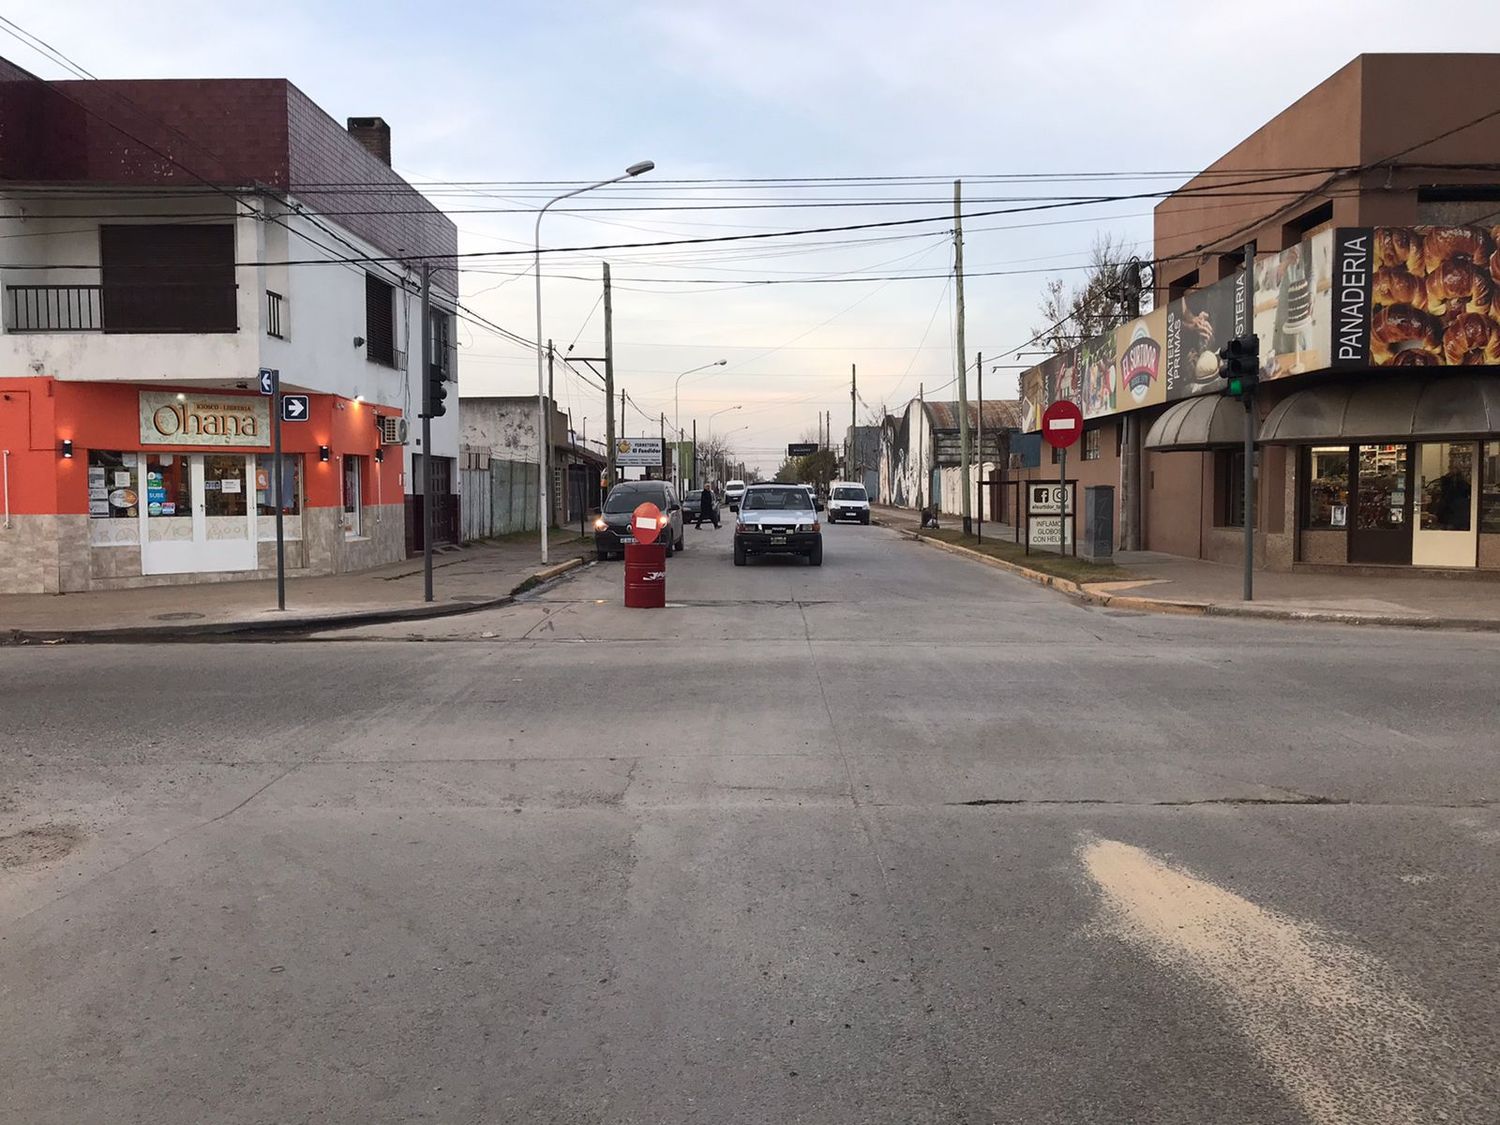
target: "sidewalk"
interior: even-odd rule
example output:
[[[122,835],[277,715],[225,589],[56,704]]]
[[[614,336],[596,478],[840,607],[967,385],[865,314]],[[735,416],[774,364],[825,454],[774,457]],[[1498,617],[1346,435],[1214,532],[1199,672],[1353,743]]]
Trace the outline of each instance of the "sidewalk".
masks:
[[[287,579],[285,612],[276,611],[276,580],[205,583],[57,595],[43,594],[0,595],[0,644],[74,640],[174,639],[301,632],[317,628],[449,615],[506,602],[522,585],[533,585],[577,566],[592,552],[592,540],[581,539],[576,530],[554,530],[550,538],[549,567],[541,567],[538,536],[532,533],[439,550],[434,554],[434,601],[423,601],[423,565],[420,557],[352,574]]]
[[[1051,587],[1086,603],[1147,611],[1332,623],[1394,625],[1500,631],[1500,580],[1401,574],[1379,576],[1257,570],[1254,575],[1254,601],[1242,601],[1242,569],[1238,566],[1151,552],[1121,552],[1091,581],[1089,564],[1038,552],[1029,557],[1008,540],[1009,529],[994,524],[996,538],[991,541],[988,523],[983,548],[958,534],[958,517],[941,516],[939,534],[919,533],[916,512],[883,507],[872,508],[874,521],[939,548],[971,557]]]

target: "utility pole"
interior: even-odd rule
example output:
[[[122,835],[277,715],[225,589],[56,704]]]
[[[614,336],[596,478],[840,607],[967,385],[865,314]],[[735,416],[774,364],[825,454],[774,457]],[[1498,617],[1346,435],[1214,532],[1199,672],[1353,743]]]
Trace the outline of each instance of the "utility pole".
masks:
[[[546,424],[544,447],[545,451],[544,471],[550,485],[552,478],[552,461],[551,424],[554,401],[554,342],[549,338],[547,345],[547,408],[545,412]],[[556,505],[554,500],[547,513],[547,520],[550,526],[551,507]],[[566,513],[566,500],[563,507]]]
[[[614,378],[611,283],[609,262],[603,262],[604,351],[604,375],[607,459],[606,492],[616,481],[617,468],[616,439],[613,410]]]
[[[925,415],[924,394],[924,383],[919,383],[917,426],[918,443],[916,505],[920,513],[923,508],[923,495],[925,471],[925,463],[923,457],[923,428]]]
[[[857,420],[857,366],[851,362],[851,422],[848,451],[845,468],[846,472],[846,479],[855,480],[855,455]]]
[[[660,416],[660,436],[662,456],[662,467],[663,479],[667,479],[667,451],[665,437],[665,416],[663,411]]]
[[[692,453],[690,482],[692,486],[702,488],[707,483],[699,480],[697,470],[697,461],[698,447],[696,425],[696,417],[692,422]]]
[[[954,180],[954,238],[956,317],[956,355],[959,368],[957,377],[959,406],[960,451],[962,490],[961,509],[963,534],[972,534],[970,479],[971,451],[966,383],[965,316],[963,278],[963,250],[961,196],[961,179]]]
[[[977,422],[977,487],[976,491],[977,503],[977,516],[976,531],[978,542],[982,543],[982,534],[985,502],[984,489],[985,482],[984,463],[985,453],[983,441],[983,364],[982,353],[976,353],[977,391],[978,399]]]
[[[1257,424],[1254,385],[1244,398],[1245,411],[1243,488],[1244,496],[1244,519],[1243,601],[1253,601],[1254,529],[1256,503],[1254,465]],[[1256,243],[1252,240],[1243,247],[1243,268],[1246,273],[1246,310],[1254,310],[1254,295],[1253,290]],[[1247,313],[1245,320],[1251,324],[1253,314]],[[1258,351],[1255,363],[1258,369]]]
[[[421,361],[419,369],[422,373],[424,392],[424,408],[421,415],[423,517],[424,601],[434,601],[433,580],[433,548],[434,526],[431,456],[431,420],[433,405],[431,401],[431,261],[424,260],[422,270],[422,283],[420,305],[421,329]],[[546,557],[545,530],[542,542],[543,562]]]

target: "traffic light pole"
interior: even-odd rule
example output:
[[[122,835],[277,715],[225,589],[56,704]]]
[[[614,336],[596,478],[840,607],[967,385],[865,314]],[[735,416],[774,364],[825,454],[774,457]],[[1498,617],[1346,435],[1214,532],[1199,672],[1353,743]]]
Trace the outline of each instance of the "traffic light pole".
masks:
[[[1248,393],[1244,396],[1245,414],[1243,487],[1244,495],[1244,538],[1243,601],[1253,601],[1254,531],[1256,501],[1254,465],[1256,429],[1255,389],[1253,382]],[[1255,242],[1245,244],[1243,255],[1243,268],[1246,273],[1246,310],[1254,309],[1254,286]],[[1258,382],[1259,355],[1257,347],[1254,360]],[[1250,322],[1254,313],[1247,312],[1246,321]],[[1247,331],[1253,333],[1253,327],[1247,327]]]

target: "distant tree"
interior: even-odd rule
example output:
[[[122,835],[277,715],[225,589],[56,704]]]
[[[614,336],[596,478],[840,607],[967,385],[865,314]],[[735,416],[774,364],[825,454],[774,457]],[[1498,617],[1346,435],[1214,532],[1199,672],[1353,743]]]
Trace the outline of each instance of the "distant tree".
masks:
[[[1047,281],[1038,309],[1044,324],[1033,329],[1038,348],[1055,354],[1066,351],[1084,340],[1119,326],[1134,315],[1129,305],[1137,279],[1132,265],[1133,247],[1116,241],[1113,235],[1105,234],[1096,238],[1092,248],[1087,274],[1082,285],[1070,288],[1060,277]],[[1139,313],[1150,311],[1152,291],[1145,287],[1139,294]]]

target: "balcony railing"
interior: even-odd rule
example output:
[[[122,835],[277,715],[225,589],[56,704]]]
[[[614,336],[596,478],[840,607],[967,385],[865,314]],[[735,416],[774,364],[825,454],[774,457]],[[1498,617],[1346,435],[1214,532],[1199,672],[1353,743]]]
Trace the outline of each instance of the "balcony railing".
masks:
[[[8,285],[6,289],[6,329],[11,332],[97,332],[102,330],[102,285]]]
[[[267,304],[267,334],[276,338],[285,338],[282,323],[282,309],[283,299],[282,295],[273,291],[266,290]]]
[[[238,332],[234,285],[172,283],[107,286],[101,285],[6,285],[5,290],[6,330],[13,333],[96,332],[113,333],[231,333]],[[279,335],[279,306],[276,321]]]

